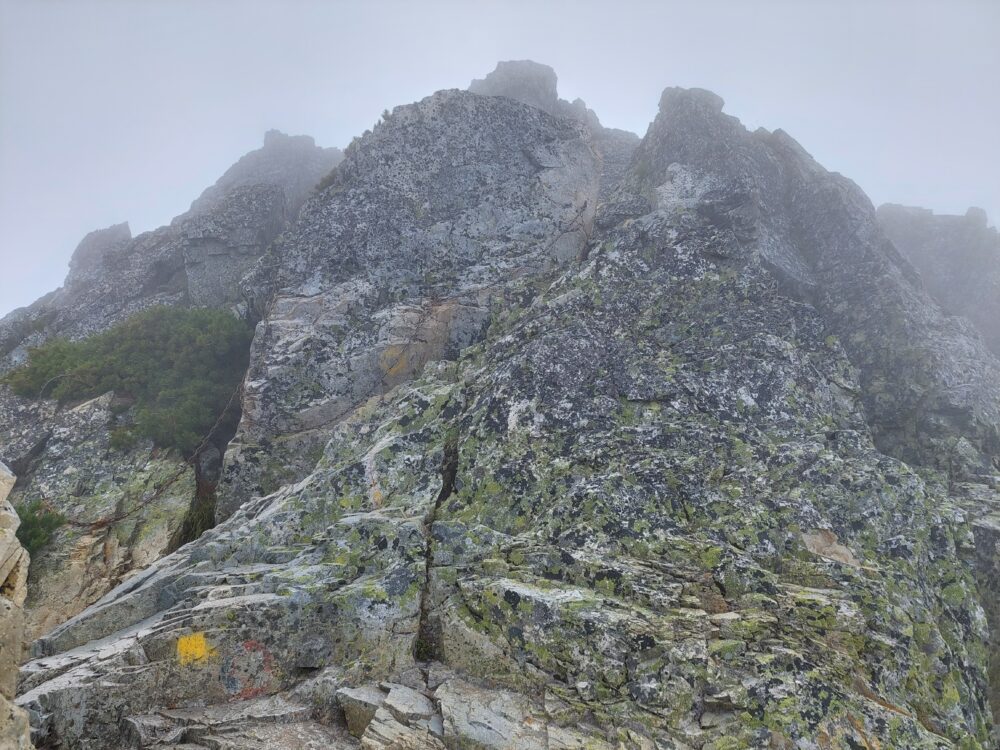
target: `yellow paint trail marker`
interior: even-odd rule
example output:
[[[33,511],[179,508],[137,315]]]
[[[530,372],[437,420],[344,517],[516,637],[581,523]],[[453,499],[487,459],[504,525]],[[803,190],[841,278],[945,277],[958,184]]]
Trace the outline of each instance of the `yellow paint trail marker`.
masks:
[[[197,632],[179,637],[176,648],[178,661],[182,665],[190,665],[204,661],[215,655],[215,650],[207,641],[204,632]]]

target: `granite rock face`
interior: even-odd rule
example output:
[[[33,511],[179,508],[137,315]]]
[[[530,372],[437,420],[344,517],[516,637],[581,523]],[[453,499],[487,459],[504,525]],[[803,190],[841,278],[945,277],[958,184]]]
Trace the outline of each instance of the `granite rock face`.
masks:
[[[988,227],[986,214],[981,209],[970,208],[964,216],[939,215],[925,209],[886,204],[878,208],[878,218],[884,230],[898,249],[920,273],[926,287],[947,312],[964,317],[973,323],[995,354],[1000,354],[1000,235],[994,227]]]
[[[32,640],[85,608],[133,572],[141,569],[178,545],[181,527],[201,488],[215,484],[219,474],[203,461],[189,466],[177,453],[158,450],[148,441],[127,448],[114,444],[112,433],[135,416],[127,401],[108,394],[83,404],[21,398],[0,384],[0,457],[21,477],[10,498],[17,508],[39,503],[67,520],[33,559],[26,611],[26,633]],[[82,338],[103,331],[137,311],[158,304],[242,309],[238,282],[297,213],[308,194],[341,157],[339,150],[317,148],[310,137],[290,137],[274,131],[267,133],[263,147],[242,158],[170,225],[133,238],[127,223],[90,233],[75,250],[64,286],[30,306],[10,313],[0,323],[0,373],[23,363],[28,349],[54,337]]]
[[[505,288],[516,277],[532,276],[578,255],[590,230],[598,193],[599,161],[584,126],[519,103],[454,91],[439,93],[416,104],[394,109],[390,117],[350,147],[333,183],[304,206],[300,221],[284,235],[246,282],[247,294],[264,313],[255,337],[245,391],[242,423],[228,453],[218,511],[224,518],[244,502],[302,478],[311,469],[330,436],[331,427],[370,397],[384,394],[434,360],[452,357],[483,335],[494,305],[505,305]]]
[[[226,458],[220,524],[129,579],[37,641],[21,673],[18,702],[30,712],[35,740],[52,748],[262,747],[733,750],[740,748],[989,748],[1000,699],[996,458],[1000,411],[999,364],[972,326],[943,312],[883,231],[872,205],[853,183],[822,168],[784,132],[749,132],[707,91],[668,89],[642,143],[612,153],[594,121],[560,112],[553,74],[540,65],[504,65],[470,92],[446,91],[397,109],[347,150],[344,161],[241,283],[250,312],[259,316],[238,435]]]
[[[852,181],[823,169],[785,132],[746,131],[735,118],[722,114],[723,100],[709,92],[666,89],[661,100],[661,112],[636,154],[629,186],[655,205],[664,199],[680,201],[722,221],[729,253],[737,257],[756,250],[788,294],[817,308],[831,334],[844,346],[861,379],[861,394],[879,448],[905,460],[980,477],[992,476],[997,470],[1000,377],[995,361],[968,323],[945,316],[924,289],[916,270],[900,255],[882,229],[869,200]]]

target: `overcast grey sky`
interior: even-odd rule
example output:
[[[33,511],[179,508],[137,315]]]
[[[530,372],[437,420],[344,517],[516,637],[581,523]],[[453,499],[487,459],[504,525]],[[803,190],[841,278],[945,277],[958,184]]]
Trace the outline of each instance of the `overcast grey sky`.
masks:
[[[962,214],[970,204],[984,207],[995,225],[1000,213],[1000,0],[831,0],[640,2],[348,2],[197,0],[0,0],[0,315],[60,285],[71,253],[85,232],[127,219],[135,235],[170,221],[242,154],[259,146],[267,128],[313,135],[321,146],[343,146],[374,123],[384,109],[421,98],[437,89],[466,86],[501,60],[531,58],[555,67],[564,98],[582,97],[607,124],[644,134],[664,87],[672,85],[708,87],[726,99],[726,110],[751,127],[784,128],[823,164],[856,180],[877,204],[888,200]]]

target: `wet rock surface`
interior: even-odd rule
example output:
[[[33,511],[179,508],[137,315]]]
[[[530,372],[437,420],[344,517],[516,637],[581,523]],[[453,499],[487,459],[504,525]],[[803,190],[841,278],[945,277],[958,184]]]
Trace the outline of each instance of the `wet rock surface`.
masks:
[[[516,64],[472,86],[401,107],[347,150],[343,163],[241,284],[258,323],[236,446],[225,457],[223,521],[196,540],[153,563],[38,640],[21,672],[18,703],[30,712],[35,740],[44,747],[608,748],[992,748],[997,660],[995,466],[1000,409],[999,365],[972,325],[944,313],[884,232],[872,206],[854,184],[821,168],[786,133],[747,132],[710,91],[667,89],[646,138],[609,159],[594,123],[558,111],[554,75],[538,66]]]

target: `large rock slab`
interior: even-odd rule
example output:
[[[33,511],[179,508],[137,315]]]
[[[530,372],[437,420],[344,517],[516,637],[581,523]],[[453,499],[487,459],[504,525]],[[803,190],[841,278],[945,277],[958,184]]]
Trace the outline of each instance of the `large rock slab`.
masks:
[[[26,611],[26,637],[32,641],[84,609],[132,573],[141,570],[166,553],[189,508],[195,493],[194,469],[175,453],[158,450],[148,441],[141,441],[132,448],[116,448],[111,437],[122,416],[110,393],[78,405],[59,408],[53,403],[36,424],[29,419],[0,426],[0,455],[25,466],[23,478],[9,498],[16,508],[28,508],[40,501],[39,511],[58,514],[62,521],[46,544],[36,552],[28,576]],[[8,393],[0,393],[0,403],[6,399],[24,401]],[[36,429],[45,429],[37,444],[33,435]],[[34,455],[30,452],[32,444],[42,446]]]
[[[344,687],[337,690],[336,697],[339,705],[344,713],[347,727],[351,734],[360,738],[363,734],[374,717],[377,710],[385,703],[386,693],[373,684],[356,688]]]
[[[446,746],[441,739],[427,728],[403,721],[387,707],[378,709],[361,740],[361,750],[446,750]]]
[[[500,750],[516,747],[526,750],[548,750],[546,724],[539,710],[525,696],[505,691],[483,691],[461,680],[450,680],[436,689],[435,696],[440,705],[443,720],[445,741],[451,746],[473,748],[477,750]]]
[[[217,750],[352,750],[358,746],[342,733],[313,721],[307,708],[280,697],[269,697],[232,705],[218,705],[188,710],[165,710],[155,714],[130,717],[125,720],[127,742],[129,747],[139,750],[146,748],[175,748]]]

